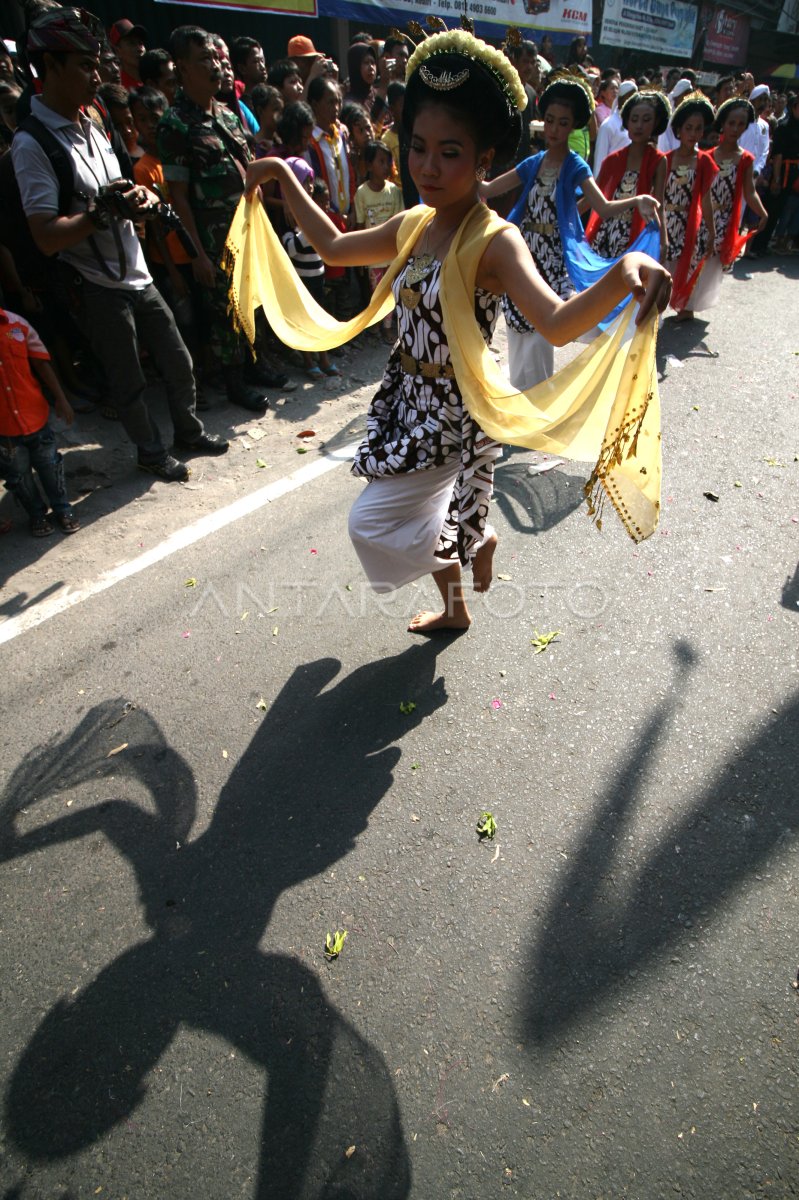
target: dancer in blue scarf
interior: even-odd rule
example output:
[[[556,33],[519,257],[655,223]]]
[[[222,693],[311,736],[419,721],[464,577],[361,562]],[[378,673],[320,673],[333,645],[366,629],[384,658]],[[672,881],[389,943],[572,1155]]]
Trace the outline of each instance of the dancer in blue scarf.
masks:
[[[564,299],[598,281],[617,260],[602,258],[587,244],[577,207],[578,201],[584,194],[593,209],[606,219],[616,217],[628,208],[636,207],[644,220],[650,222],[631,248],[659,257],[658,201],[650,194],[608,201],[594,182],[589,165],[567,145],[571,129],[587,124],[595,104],[589,87],[577,77],[567,74],[548,84],[538,105],[544,117],[546,149],[518,164],[515,168],[480,188],[483,200],[522,186],[522,193],[508,219],[518,225],[538,270],[550,287]],[[506,296],[502,304],[508,330],[509,372],[512,383],[521,389],[529,388],[554,374],[554,351],[552,345],[540,336]],[[608,313],[600,326],[604,328],[621,311],[623,304]]]

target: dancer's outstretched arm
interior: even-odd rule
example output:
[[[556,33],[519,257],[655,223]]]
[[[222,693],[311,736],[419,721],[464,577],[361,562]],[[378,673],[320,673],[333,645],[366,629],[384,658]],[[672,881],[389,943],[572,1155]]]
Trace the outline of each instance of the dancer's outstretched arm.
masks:
[[[630,293],[641,303],[636,323],[641,325],[655,305],[660,312],[667,306],[671,292],[671,275],[650,256],[638,253],[627,254],[596,284],[564,301],[552,291],[537,271],[529,252],[517,229],[509,225],[491,240],[481,261],[477,277],[477,285],[496,294],[506,293],[521,312],[541,334],[555,345],[564,345],[590,330]]]
[[[397,233],[405,214],[401,213],[379,226],[365,230],[341,233],[302,187],[287,164],[279,158],[265,158],[250,163],[247,169],[246,196],[250,199],[258,186],[269,180],[277,180],[284,196],[288,202],[301,229],[326,264],[340,266],[379,265],[393,259],[397,252]]]

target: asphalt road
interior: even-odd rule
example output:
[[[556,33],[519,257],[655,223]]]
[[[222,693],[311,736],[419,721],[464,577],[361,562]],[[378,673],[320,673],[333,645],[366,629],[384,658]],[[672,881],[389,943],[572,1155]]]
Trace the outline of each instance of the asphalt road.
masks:
[[[340,465],[53,615],[1,644],[4,696],[0,825],[0,1194],[6,1200],[228,1200],[482,1200],[490,1197],[732,1200],[799,1195],[797,927],[799,535],[796,260],[728,282],[712,319],[660,333],[665,469],[661,529],[637,548],[610,519],[600,535],[580,507],[584,469],[573,464],[532,476],[533,455],[511,452],[497,471],[498,580],[466,637],[414,641],[404,619],[433,596],[428,584],[382,600],[367,592],[346,535],[346,511],[360,487]],[[7,621],[49,600],[46,557],[19,565],[0,593]],[[496,839],[481,844],[474,829],[483,809],[496,817]],[[85,562],[100,562],[101,520],[86,533]],[[348,931],[340,958],[325,962],[325,935]],[[49,566],[60,588],[70,581],[54,543]],[[148,534],[155,545],[161,507],[150,505]],[[558,638],[537,655],[531,639],[557,630]]]

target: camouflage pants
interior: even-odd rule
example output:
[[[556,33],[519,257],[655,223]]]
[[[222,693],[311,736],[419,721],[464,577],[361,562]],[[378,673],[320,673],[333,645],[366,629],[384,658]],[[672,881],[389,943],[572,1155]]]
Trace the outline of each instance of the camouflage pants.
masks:
[[[247,339],[235,330],[232,316],[229,311],[228,280],[223,271],[217,266],[214,288],[202,288],[203,325],[207,333],[210,350],[216,362],[223,366],[242,366],[251,357]],[[219,263],[223,252],[229,226],[235,210],[228,213],[218,212],[197,220],[198,230],[204,251],[215,265]]]

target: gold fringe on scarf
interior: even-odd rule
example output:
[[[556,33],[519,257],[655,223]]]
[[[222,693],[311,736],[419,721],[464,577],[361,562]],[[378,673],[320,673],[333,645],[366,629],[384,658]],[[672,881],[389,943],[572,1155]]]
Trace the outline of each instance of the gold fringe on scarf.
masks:
[[[555,376],[522,393],[515,389],[496,363],[481,334],[474,313],[474,291],[479,262],[490,239],[507,223],[480,203],[467,214],[443,263],[440,292],[443,321],[453,369],[465,406],[480,428],[495,440],[595,464],[585,489],[589,514],[600,529],[604,498],[609,499],[631,537],[637,542],[653,534],[659,518],[661,465],[660,412],[655,365],[657,313],[639,327],[634,326],[636,303],[631,301],[612,325]],[[397,254],[364,311],[348,322],[337,322],[306,291],[257,198],[240,202],[228,236],[224,262],[230,278],[231,304],[235,319],[250,340],[254,340],[254,316],[260,306],[279,339],[294,349],[315,352],[339,346],[393,311],[391,285],[435,211],[421,206],[408,211],[398,231]]]

